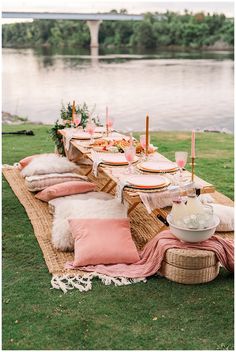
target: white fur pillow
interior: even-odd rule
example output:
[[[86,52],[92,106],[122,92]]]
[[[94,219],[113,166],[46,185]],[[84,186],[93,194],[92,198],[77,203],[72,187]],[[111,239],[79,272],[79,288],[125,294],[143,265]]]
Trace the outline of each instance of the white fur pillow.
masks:
[[[61,204],[57,206],[55,210],[55,214],[53,222],[52,235],[52,243],[54,247],[60,250],[65,251],[70,250],[71,252],[74,248],[74,240],[72,235],[70,231],[68,219],[71,218],[87,219],[92,218],[100,218],[104,219],[109,218],[127,218],[127,208],[116,199],[108,200],[107,201],[98,199],[90,199],[88,200],[75,200],[65,201]]]
[[[74,163],[69,161],[66,157],[59,156],[55,154],[49,154],[47,155],[43,155],[33,159],[21,172],[21,174],[23,177],[36,175],[40,175],[54,173],[67,173],[77,171],[79,170],[79,167],[75,164]]]
[[[44,190],[46,188],[53,185],[65,182],[83,180],[87,180],[87,176],[82,176],[76,173],[65,173],[61,174],[55,173],[51,173],[53,174],[38,175],[30,176],[25,178],[25,183],[29,191],[33,192],[38,191]]]
[[[223,232],[234,231],[234,208],[232,207],[227,206],[219,204],[211,204],[212,208],[213,206],[214,214],[218,216],[220,220],[220,222],[216,229],[216,231]]]
[[[109,200],[114,199],[114,196],[105,192],[99,192],[94,191],[85,193],[70,195],[68,196],[60,197],[53,199],[48,202],[49,209],[49,213],[53,215],[55,212],[55,208],[60,205],[64,203],[65,201],[76,200],[83,200],[94,199]]]

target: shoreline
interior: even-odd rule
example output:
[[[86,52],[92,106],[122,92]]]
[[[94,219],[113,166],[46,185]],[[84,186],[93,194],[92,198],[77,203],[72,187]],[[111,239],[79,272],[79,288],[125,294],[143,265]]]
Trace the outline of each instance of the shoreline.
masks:
[[[172,45],[155,47],[155,51],[180,52],[205,52],[203,51],[210,52],[216,52],[220,51],[225,52],[230,52],[234,53],[234,46],[229,45],[225,42],[215,42],[214,44],[207,46],[205,45],[197,47],[191,46]],[[36,49],[38,48],[52,50],[56,48],[54,45],[46,44],[42,44],[36,46],[22,45],[16,46],[18,45],[6,45],[2,46],[2,49]],[[135,52],[140,52],[141,47],[123,46],[117,46],[110,44],[105,46],[100,43],[99,48],[101,50],[132,50]],[[89,45],[88,47],[78,46],[79,47],[73,46],[62,45],[58,47],[61,49],[73,49],[86,50],[90,50]],[[148,52],[148,49],[145,50]]]
[[[14,115],[11,114],[3,111],[2,114],[2,124],[5,125],[21,125],[28,124],[37,125],[52,126],[53,124],[44,123],[39,121],[37,122],[30,121],[28,118],[22,117],[14,114]],[[220,129],[211,127],[207,127],[203,129],[196,129],[196,132],[211,133],[221,133],[230,135],[234,135],[235,134],[231,131],[225,128]],[[150,133],[160,132],[164,132],[164,133],[168,132],[172,132],[175,130],[159,130],[157,131],[150,131]],[[186,131],[188,130],[184,131],[176,131],[176,133],[186,132],[190,132],[192,130]],[[143,132],[141,131],[134,131],[137,132]]]

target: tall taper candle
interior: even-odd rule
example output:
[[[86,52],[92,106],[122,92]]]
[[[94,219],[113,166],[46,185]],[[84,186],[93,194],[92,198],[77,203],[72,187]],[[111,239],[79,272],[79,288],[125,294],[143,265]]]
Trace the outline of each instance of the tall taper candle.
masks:
[[[108,123],[108,107],[106,105],[106,126]]]
[[[149,117],[150,116],[146,115],[146,149],[145,153],[147,157],[148,156],[149,142]]]
[[[192,169],[192,174],[191,177],[192,175],[191,179],[193,183],[194,180],[194,176],[195,170],[194,172],[195,160],[195,132],[196,131],[192,130],[192,138],[191,149]]]
[[[106,121],[105,123],[106,127],[106,131],[108,137],[108,108],[106,105]]]
[[[192,171],[191,169],[192,172],[191,173],[191,181],[194,182],[194,173],[195,159],[193,156],[191,159],[192,160],[191,167]]]
[[[191,154],[192,158],[195,158],[195,132],[196,131],[192,130],[192,139],[191,150]]]
[[[74,123],[75,107],[75,101],[73,101],[72,110],[72,123]]]

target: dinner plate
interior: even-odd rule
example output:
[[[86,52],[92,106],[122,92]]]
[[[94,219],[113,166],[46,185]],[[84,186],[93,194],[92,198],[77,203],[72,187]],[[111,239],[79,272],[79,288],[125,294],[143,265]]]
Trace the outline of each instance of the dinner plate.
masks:
[[[148,189],[153,189],[162,188],[166,186],[170,183],[168,179],[162,176],[156,175],[132,175],[127,178],[128,185],[129,184],[137,188]]]
[[[128,163],[125,157],[124,153],[111,153],[107,152],[109,153],[99,153],[99,156],[102,161],[102,163],[112,165],[128,165]],[[137,161],[139,159],[137,158],[139,157],[135,156],[133,163]]]
[[[91,137],[89,133],[87,132],[79,132],[74,134],[73,135],[73,139],[77,139],[86,140],[91,139]],[[94,139],[101,138],[102,136],[102,134],[100,133],[94,133],[93,137]]]
[[[157,161],[145,161],[139,164],[139,168],[144,171],[160,173],[165,172],[173,172],[178,170],[178,168],[176,164],[172,162],[164,161],[161,162]]]

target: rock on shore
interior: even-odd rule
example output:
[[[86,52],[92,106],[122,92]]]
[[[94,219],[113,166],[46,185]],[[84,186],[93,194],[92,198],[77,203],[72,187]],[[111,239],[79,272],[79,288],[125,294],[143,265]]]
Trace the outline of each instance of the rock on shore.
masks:
[[[13,115],[7,112],[2,111],[2,123],[5,124],[20,124],[24,123],[29,122],[27,118],[21,117],[17,115]]]

